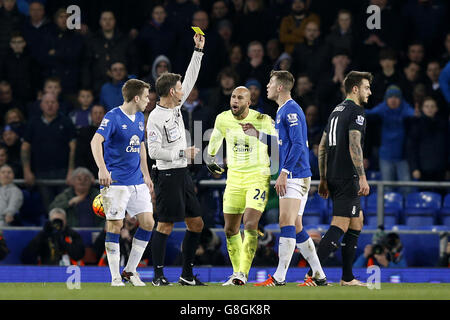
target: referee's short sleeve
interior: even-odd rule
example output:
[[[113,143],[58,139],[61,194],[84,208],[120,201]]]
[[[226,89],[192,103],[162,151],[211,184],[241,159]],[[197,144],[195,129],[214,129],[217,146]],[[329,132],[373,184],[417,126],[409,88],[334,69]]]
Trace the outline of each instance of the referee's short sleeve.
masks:
[[[357,109],[351,113],[349,125],[349,131],[352,130],[357,130],[363,132],[365,131],[366,121],[366,117],[363,109],[361,107],[360,110]]]

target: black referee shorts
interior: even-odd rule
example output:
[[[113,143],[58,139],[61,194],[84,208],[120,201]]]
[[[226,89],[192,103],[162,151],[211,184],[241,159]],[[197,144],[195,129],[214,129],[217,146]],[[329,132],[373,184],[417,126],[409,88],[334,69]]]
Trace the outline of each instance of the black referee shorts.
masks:
[[[154,183],[156,198],[156,220],[162,222],[175,222],[184,221],[185,218],[190,218],[202,216],[201,207],[195,193],[194,184],[187,168],[179,168],[164,170],[152,169],[152,179]]]
[[[354,179],[327,179],[329,194],[333,204],[333,216],[340,216],[344,217],[353,218],[359,217],[361,208],[360,196],[358,196],[359,186],[359,179],[358,178]]]

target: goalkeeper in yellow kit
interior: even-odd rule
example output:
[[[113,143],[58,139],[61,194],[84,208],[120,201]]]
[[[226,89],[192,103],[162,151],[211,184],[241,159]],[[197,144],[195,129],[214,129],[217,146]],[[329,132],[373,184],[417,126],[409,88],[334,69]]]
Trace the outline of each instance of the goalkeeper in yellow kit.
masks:
[[[223,169],[215,163],[214,158],[221,145],[224,137],[226,142],[228,172],[223,201],[223,207],[227,248],[233,268],[233,273],[223,285],[245,285],[258,243],[258,224],[268,199],[270,176],[270,161],[268,153],[268,148],[271,143],[271,137],[277,138],[273,121],[270,116],[258,112],[249,108],[250,104],[250,93],[247,88],[242,86],[234,89],[230,101],[230,110],[223,112],[216,117],[215,123],[208,147],[207,166],[212,173],[223,173]],[[258,137],[246,135],[244,130],[255,130],[259,133]],[[242,218],[244,225],[244,239],[242,240],[240,229]]]

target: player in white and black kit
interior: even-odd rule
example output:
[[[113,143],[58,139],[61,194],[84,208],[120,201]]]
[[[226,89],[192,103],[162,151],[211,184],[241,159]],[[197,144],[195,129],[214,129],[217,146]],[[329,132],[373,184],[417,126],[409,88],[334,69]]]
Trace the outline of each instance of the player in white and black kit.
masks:
[[[190,93],[197,79],[201,64],[205,39],[202,35],[196,34],[194,38],[195,46],[193,54],[185,75],[185,79],[181,83],[181,75],[170,73],[163,73],[156,81],[156,92],[160,99],[154,110],[150,113],[147,124],[147,134],[149,154],[151,158],[156,160],[156,168],[152,168],[152,178],[155,184],[157,226],[153,233],[151,244],[152,258],[155,274],[152,282],[154,286],[160,286],[171,285],[164,275],[163,270],[167,238],[171,233],[174,226],[174,222],[185,221],[187,228],[182,245],[182,273],[179,279],[179,284],[196,286],[205,285],[194,276],[192,268],[203,225],[201,209],[194,190],[194,185],[187,168],[188,160],[193,159],[200,150],[194,147],[187,147],[184,124],[180,109]]]
[[[365,115],[363,105],[367,103],[368,99],[371,94],[370,87],[373,78],[371,73],[352,71],[344,78],[344,86],[346,94],[346,99],[334,109],[330,115],[319,146],[319,167],[320,175],[319,194],[326,199],[329,195],[333,203],[333,216],[330,227],[323,237],[319,245],[317,253],[321,264],[332,252],[338,248],[339,239],[344,235],[341,244],[343,264],[343,272],[340,284],[344,286],[364,286],[366,284],[354,278],[352,267],[359,235],[363,225],[363,216],[360,203],[360,196],[366,196],[370,193],[364,169],[362,149],[366,125]]]

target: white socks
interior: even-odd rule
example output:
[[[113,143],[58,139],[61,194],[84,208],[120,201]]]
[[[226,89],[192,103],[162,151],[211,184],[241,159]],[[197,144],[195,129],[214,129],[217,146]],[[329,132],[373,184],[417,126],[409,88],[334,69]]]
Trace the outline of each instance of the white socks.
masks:
[[[294,252],[296,243],[296,239],[292,238],[280,237],[279,240],[279,249],[278,251],[279,261],[277,269],[273,276],[277,282],[281,282],[285,281],[286,274],[289,267],[292,256]]]
[[[109,268],[111,273],[112,279],[121,278],[120,271],[120,247],[119,243],[113,242],[105,242],[105,247],[107,255]]]
[[[312,270],[313,274],[313,278],[320,279],[322,279],[326,277],[321,266],[319,259],[316,252],[315,246],[313,241],[310,236],[306,241],[297,244],[297,247],[304,258],[306,259],[310,266]]]
[[[126,265],[124,270],[128,272],[136,272],[136,269],[138,265],[141,260],[148,243],[148,241],[138,240],[140,239],[133,238],[132,247],[128,260],[127,265]]]

